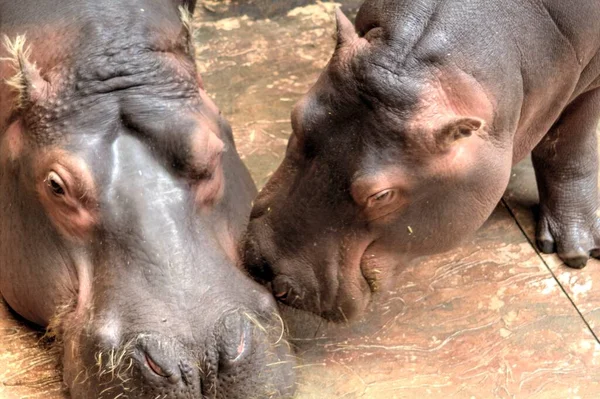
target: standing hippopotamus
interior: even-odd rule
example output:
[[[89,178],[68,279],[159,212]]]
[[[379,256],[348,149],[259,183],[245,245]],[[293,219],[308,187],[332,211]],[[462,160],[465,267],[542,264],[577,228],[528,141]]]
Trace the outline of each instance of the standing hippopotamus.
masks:
[[[142,0],[133,1],[95,0],[0,0],[0,36],[4,36],[0,67],[0,283],[1,295],[16,312],[34,323],[50,327],[64,346],[64,378],[73,398],[260,398],[290,396],[294,385],[289,349],[281,337],[281,324],[272,295],[237,268],[236,242],[244,231],[255,187],[236,151],[230,127],[203,89],[194,62],[190,18],[195,2]]]
[[[394,287],[394,276],[402,265],[420,256],[448,250],[479,228],[491,214],[508,184],[511,166],[532,152],[541,201],[536,243],[544,253],[555,252],[571,267],[583,268],[589,256],[600,255],[600,222],[598,217],[596,128],[600,113],[600,6],[597,0],[525,0],[521,1],[447,0],[367,0],[360,9],[355,27],[338,11],[338,40],[334,55],[313,88],[299,101],[292,114],[293,131],[284,161],[255,201],[247,236],[246,255],[250,270],[258,280],[269,284],[279,300],[333,319],[350,318],[363,310],[374,292]]]

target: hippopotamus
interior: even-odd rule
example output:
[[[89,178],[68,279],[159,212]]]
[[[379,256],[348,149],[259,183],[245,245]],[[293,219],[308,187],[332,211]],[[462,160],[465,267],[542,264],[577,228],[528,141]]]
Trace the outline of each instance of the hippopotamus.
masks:
[[[230,127],[204,89],[195,63],[191,17],[195,1],[33,0],[0,0],[0,35],[3,39],[0,70],[0,291],[7,304],[23,318],[48,329],[62,349],[63,378],[72,398],[286,398],[294,392],[293,358],[284,338],[276,302],[271,293],[251,279],[240,265],[237,244],[245,229],[256,188],[237,152]]]
[[[489,1],[479,0],[367,0],[362,4],[354,25],[338,10],[337,15],[337,43],[331,59],[313,87],[296,104],[291,115],[293,128],[284,159],[255,201],[244,247],[248,268],[258,281],[268,286],[282,302],[333,320],[346,320],[360,315],[376,293],[388,292],[395,287],[395,277],[404,266],[424,256],[448,251],[480,228],[499,202],[508,184],[512,166],[531,154],[541,200],[535,241],[543,253],[556,252],[568,267],[582,268],[590,256],[600,256],[600,223],[598,214],[596,126],[600,115],[600,8],[595,0],[566,1],[558,0]]]

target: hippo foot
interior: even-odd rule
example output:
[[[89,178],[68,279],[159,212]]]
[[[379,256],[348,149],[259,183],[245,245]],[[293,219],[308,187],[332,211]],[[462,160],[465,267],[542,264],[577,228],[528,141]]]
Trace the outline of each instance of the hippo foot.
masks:
[[[596,215],[587,218],[576,215],[560,215],[563,217],[555,217],[547,213],[542,211],[540,215],[540,219],[537,226],[536,237],[536,242],[539,249],[543,253],[548,254],[556,252],[566,265],[570,267],[580,269],[586,266],[588,260],[591,256],[595,258],[600,258],[600,219]]]

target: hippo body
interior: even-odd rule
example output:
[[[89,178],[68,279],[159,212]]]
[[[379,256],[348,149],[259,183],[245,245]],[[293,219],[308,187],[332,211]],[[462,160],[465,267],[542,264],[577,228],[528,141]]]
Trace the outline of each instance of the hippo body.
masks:
[[[595,0],[566,1],[558,0],[492,1],[476,0],[367,0],[359,10],[355,27],[338,11],[338,39],[334,54],[315,85],[296,105],[292,114],[293,131],[284,161],[256,199],[247,233],[245,251],[249,269],[258,281],[268,284],[280,300],[331,319],[344,320],[361,313],[375,292],[393,289],[396,271],[418,257],[443,252],[457,245],[483,224],[504,194],[512,166],[531,152],[540,194],[540,215],[536,241],[542,252],[556,252],[570,267],[583,267],[590,256],[600,255],[600,225],[598,217],[596,128],[600,113],[600,7]]]
[[[288,359],[289,350],[281,336],[280,320],[272,295],[240,271],[236,245],[246,226],[255,187],[236,151],[230,127],[203,89],[194,58],[191,18],[195,1],[34,0],[0,0],[0,188],[0,292],[11,308],[30,321],[49,328],[64,347],[64,380],[73,398],[255,398],[288,396],[293,390],[292,360]]]

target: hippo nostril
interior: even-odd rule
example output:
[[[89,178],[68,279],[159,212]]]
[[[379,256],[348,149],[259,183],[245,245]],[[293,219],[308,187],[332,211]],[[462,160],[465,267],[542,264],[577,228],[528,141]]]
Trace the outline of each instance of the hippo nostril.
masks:
[[[270,264],[265,257],[261,255],[258,245],[248,240],[245,244],[245,261],[247,269],[254,280],[263,285],[273,280],[274,276],[273,270]]]
[[[287,290],[279,292],[274,292],[274,296],[281,301],[285,301],[290,295],[290,289],[287,289]]]
[[[146,347],[141,354],[141,359],[145,362],[148,372],[161,378],[165,378],[170,384],[178,384],[182,379],[181,361],[173,360],[171,359],[179,359],[179,356],[169,350],[163,353],[164,350],[149,350]]]
[[[272,281],[272,290],[273,294],[279,301],[287,303],[290,299],[294,298],[298,298],[298,292],[293,288],[291,283],[285,276],[279,276]]]
[[[265,258],[261,257],[260,262],[256,270],[260,272],[259,273],[255,273],[255,277],[263,281],[268,282],[273,280],[274,276],[273,270],[270,264],[266,260]]]
[[[264,285],[273,279],[274,275],[273,270],[260,245],[260,234],[257,234],[257,230],[255,224],[251,224],[248,229],[248,233],[243,243],[242,255],[244,259],[244,263],[249,274],[258,282]]]
[[[237,314],[230,314],[223,319],[223,328],[221,332],[220,347],[220,361],[221,367],[230,367],[242,360],[249,351],[251,339],[251,335],[249,327],[246,321]]]
[[[258,197],[254,200],[252,208],[250,214],[250,221],[260,218],[266,215],[271,212],[271,208],[268,200],[264,195],[264,193],[260,193]]]
[[[145,359],[147,364],[152,371],[156,374],[162,377],[168,378],[169,376],[163,369],[154,362],[148,354],[145,354]]]
[[[237,354],[236,358],[233,359],[233,362],[239,360],[243,353],[246,346],[246,341],[245,336],[243,333],[240,337],[240,341],[237,348]]]
[[[252,209],[250,215],[250,221],[252,221],[261,217],[266,213],[266,207],[262,207],[258,206],[255,204]]]

